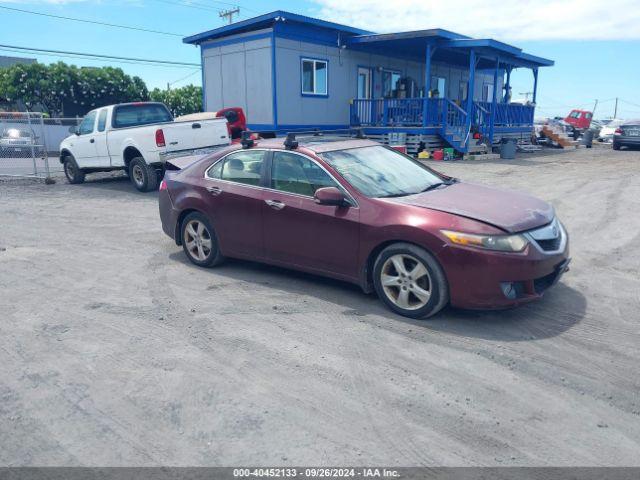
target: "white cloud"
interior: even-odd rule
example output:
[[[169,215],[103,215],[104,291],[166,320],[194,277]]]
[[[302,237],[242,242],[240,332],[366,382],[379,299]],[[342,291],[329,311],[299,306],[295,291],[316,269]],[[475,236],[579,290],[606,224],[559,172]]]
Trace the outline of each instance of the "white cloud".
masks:
[[[312,0],[319,6],[319,16],[328,20],[378,32],[406,31],[433,28],[443,28],[478,38],[491,38],[508,41],[515,40],[584,40],[588,39],[603,40],[640,39],[640,4],[637,0],[535,0]]]

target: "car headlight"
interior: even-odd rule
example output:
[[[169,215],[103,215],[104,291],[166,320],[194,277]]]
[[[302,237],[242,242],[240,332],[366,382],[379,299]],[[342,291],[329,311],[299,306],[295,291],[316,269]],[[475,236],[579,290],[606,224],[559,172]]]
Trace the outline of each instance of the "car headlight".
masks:
[[[459,245],[475,247],[491,250],[509,252],[521,252],[527,246],[528,241],[524,236],[516,234],[514,235],[480,235],[444,230],[440,231],[453,243]]]

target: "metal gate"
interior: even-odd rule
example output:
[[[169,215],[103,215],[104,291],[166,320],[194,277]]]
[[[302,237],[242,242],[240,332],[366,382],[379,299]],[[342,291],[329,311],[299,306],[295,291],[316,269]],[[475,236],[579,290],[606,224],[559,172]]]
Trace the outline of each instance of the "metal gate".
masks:
[[[43,114],[38,112],[0,112],[0,176],[35,177],[50,178],[50,174]]]

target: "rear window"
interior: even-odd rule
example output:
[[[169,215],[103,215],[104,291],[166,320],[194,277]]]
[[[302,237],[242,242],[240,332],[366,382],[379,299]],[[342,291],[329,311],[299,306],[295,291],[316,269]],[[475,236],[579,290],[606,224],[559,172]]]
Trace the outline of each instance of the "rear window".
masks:
[[[123,128],[157,123],[170,122],[174,120],[171,115],[164,105],[160,104],[131,104],[129,105],[123,105],[115,107],[114,116],[112,124],[113,128]]]

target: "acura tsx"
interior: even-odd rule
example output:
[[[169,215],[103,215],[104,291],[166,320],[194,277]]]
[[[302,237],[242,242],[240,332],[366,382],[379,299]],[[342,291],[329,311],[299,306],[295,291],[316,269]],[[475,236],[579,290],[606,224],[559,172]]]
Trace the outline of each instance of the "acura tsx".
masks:
[[[463,308],[494,309],[519,305],[541,297],[545,290],[554,285],[569,267],[568,236],[550,204],[525,194],[468,183],[439,173],[407,155],[368,139],[313,136],[296,139],[292,134],[285,139],[249,140],[223,149],[208,156],[173,159],[160,186],[159,205],[163,231],[181,245],[189,261],[204,268],[217,265],[227,257],[247,259],[332,277],[360,285],[365,292],[375,292],[391,310],[414,319],[434,315],[447,304]]]

